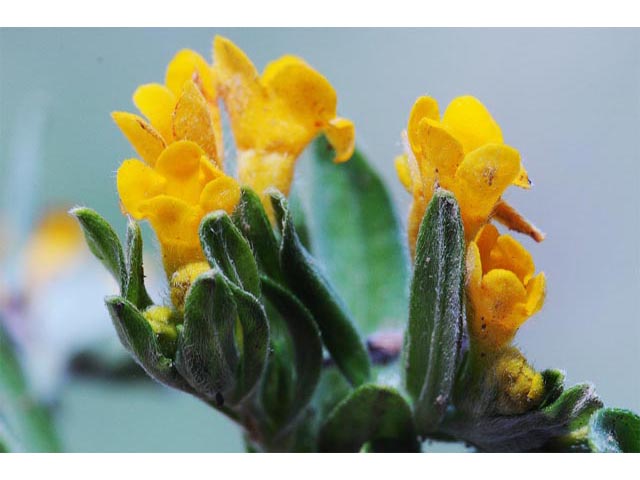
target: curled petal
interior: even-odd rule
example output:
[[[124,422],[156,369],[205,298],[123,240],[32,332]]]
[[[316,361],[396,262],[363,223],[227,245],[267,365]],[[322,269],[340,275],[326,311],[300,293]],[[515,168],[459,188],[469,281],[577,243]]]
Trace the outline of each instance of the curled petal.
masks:
[[[502,133],[500,128],[486,108],[479,100],[471,96],[462,96],[455,99],[450,103],[445,112],[442,119],[442,123],[448,126],[463,146],[465,153],[471,152],[484,145],[493,143],[498,144],[503,143]]]
[[[204,150],[211,160],[215,162],[219,165],[215,130],[208,105],[204,97],[200,91],[192,81],[189,81],[184,84],[184,89],[175,106],[175,111],[173,111],[173,133],[176,139],[181,140],[190,140],[198,144]]]
[[[532,256],[522,245],[509,235],[502,235],[498,237],[494,246],[490,252],[488,264],[485,268],[488,270],[497,269],[505,269],[514,272],[523,284],[526,285],[532,277],[535,271],[535,268]]]
[[[397,156],[394,160],[394,164],[398,178],[402,184],[408,192],[412,192],[412,181],[410,169],[408,162],[408,158],[406,154],[402,154]]]
[[[226,176],[222,176],[208,183],[202,191],[199,201],[202,208],[205,212],[209,212],[217,210],[223,210],[230,214],[232,213],[240,200],[241,192],[239,184],[233,178]]]
[[[143,119],[137,115],[125,112],[112,112],[112,118],[132,145],[134,149],[146,163],[152,166],[155,164],[157,158],[165,147],[165,143],[160,134],[150,125]]]
[[[253,101],[255,97],[263,96],[263,90],[259,82],[259,75],[254,65],[242,50],[229,40],[220,36],[215,36],[214,43],[215,69],[225,103],[232,121],[238,121],[247,105]]]
[[[528,315],[531,316],[538,312],[542,307],[546,294],[546,277],[542,271],[527,283],[526,288],[527,294],[526,307]]]
[[[486,224],[480,229],[475,238],[475,242],[477,245],[482,262],[483,268],[483,273],[489,272],[491,263],[490,258],[491,252],[495,245],[500,235],[496,227],[491,224]]]
[[[147,84],[139,87],[135,92],[133,96],[134,103],[143,115],[148,119],[151,124],[161,135],[168,144],[173,138],[171,122],[171,116],[176,104],[176,97],[168,88],[163,85],[157,84]]]
[[[153,169],[144,163],[134,159],[129,159],[122,163],[117,172],[117,187],[121,201],[125,209],[130,215],[139,220],[143,218],[143,214],[140,208],[142,203],[164,192],[166,185],[166,180]]]
[[[286,56],[269,64],[265,70],[262,78],[262,82],[266,89],[287,105],[291,116],[295,117],[298,123],[304,124],[311,131],[317,131],[319,124],[325,124],[336,116],[337,98],[335,91],[327,79],[300,59],[293,56]]]
[[[353,154],[355,149],[355,127],[352,121],[340,117],[336,117],[328,122],[325,132],[326,137],[336,152],[335,163],[341,163],[349,160]]]
[[[418,154],[421,149],[420,134],[418,130],[418,127],[421,121],[426,118],[435,121],[439,121],[440,118],[437,100],[429,96],[421,96],[416,101],[413,106],[409,116],[407,131],[409,142],[414,154]]]

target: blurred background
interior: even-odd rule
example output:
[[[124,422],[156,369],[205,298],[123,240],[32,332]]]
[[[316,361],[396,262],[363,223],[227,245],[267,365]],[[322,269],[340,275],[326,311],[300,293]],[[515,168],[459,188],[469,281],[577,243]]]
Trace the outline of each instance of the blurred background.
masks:
[[[340,114],[355,121],[358,141],[391,189],[400,216],[405,220],[410,199],[396,179],[392,159],[402,150],[400,136],[415,98],[426,93],[438,99],[442,110],[453,97],[469,93],[481,99],[501,126],[506,142],[520,150],[535,187],[529,191],[510,190],[505,197],[548,235],[542,244],[518,237],[532,251],[537,267],[548,275],[548,296],[544,309],[521,329],[516,342],[537,368],[557,367],[566,370],[568,384],[592,380],[607,405],[640,410],[640,319],[638,313],[640,293],[640,200],[640,31],[619,29],[267,29],[0,29],[0,304],[4,321],[19,342],[33,388],[53,409],[66,451],[241,451],[241,434],[228,420],[193,399],[140,379],[139,372],[128,369],[101,299],[116,288],[98,263],[79,247],[81,240],[59,212],[76,204],[94,207],[123,234],[126,222],[118,207],[114,173],[122,160],[135,155],[108,115],[112,110],[133,110],[131,95],[139,84],[163,80],[166,64],[179,49],[192,48],[210,59],[213,35],[226,35],[246,51],[259,68],[287,52],[302,56],[330,80],[338,93]],[[148,273],[153,298],[167,296],[156,248],[146,228]],[[92,347],[110,371],[104,372],[77,353]],[[76,375],[65,375],[70,360]]]

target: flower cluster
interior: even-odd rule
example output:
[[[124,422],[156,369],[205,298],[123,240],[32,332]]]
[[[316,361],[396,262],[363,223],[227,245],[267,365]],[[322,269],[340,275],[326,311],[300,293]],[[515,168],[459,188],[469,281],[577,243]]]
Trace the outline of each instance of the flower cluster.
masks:
[[[537,401],[542,393],[542,378],[510,344],[519,327],[542,308],[545,295],[545,277],[543,273],[534,276],[535,266],[530,253],[510,235],[501,235],[490,221],[494,219],[514,230],[528,235],[538,242],[545,238],[536,228],[500,197],[511,184],[529,190],[531,183],[517,150],[505,144],[500,127],[480,101],[473,97],[465,96],[454,99],[441,117],[436,100],[425,96],[416,101],[410,114],[405,137],[408,142],[406,153],[396,158],[395,163],[399,178],[413,197],[408,224],[409,247],[414,250],[424,212],[436,189],[443,188],[453,193],[459,205],[467,244],[467,299],[469,307],[467,321],[472,353],[477,358],[482,358],[491,381],[496,383],[498,395],[496,404],[501,413],[516,413],[527,409]]]
[[[287,194],[292,183],[295,160],[314,137],[323,131],[336,151],[336,162],[348,161],[354,150],[354,127],[350,121],[336,116],[337,97],[335,91],[325,78],[297,57],[286,56],[269,64],[261,77],[244,53],[228,39],[216,37],[214,44],[215,61],[212,66],[198,54],[189,50],[181,50],[168,65],[164,85],[155,83],[138,87],[132,100],[145,118],[126,112],[113,112],[113,118],[143,161],[135,159],[126,160],[118,169],[117,184],[124,211],[136,219],[149,219],[160,242],[166,272],[169,277],[189,275],[181,270],[205,260],[198,236],[198,226],[206,213],[217,209],[232,213],[240,199],[240,184],[247,184],[260,194],[272,186]],[[223,170],[223,135],[219,100],[223,101],[230,118],[231,127],[237,147],[238,180]],[[268,211],[271,205],[263,198]]]

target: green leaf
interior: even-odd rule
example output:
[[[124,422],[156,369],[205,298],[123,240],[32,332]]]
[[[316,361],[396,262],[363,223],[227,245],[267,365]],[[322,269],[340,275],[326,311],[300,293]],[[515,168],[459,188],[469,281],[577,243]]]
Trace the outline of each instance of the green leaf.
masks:
[[[336,406],[321,429],[319,440],[319,450],[326,452],[359,452],[364,445],[368,443],[373,451],[386,452],[418,452],[420,448],[414,426],[410,407],[400,394],[393,388],[371,385],[363,385],[354,391],[345,399]]]
[[[293,364],[295,375],[295,387],[291,401],[286,406],[287,415],[283,423],[285,425],[294,420],[311,399],[318,382],[322,365],[322,346],[320,332],[308,310],[289,292],[279,285],[264,276],[262,280],[264,293],[271,304],[277,309],[287,328],[292,340],[294,352]]]
[[[257,299],[232,283],[219,270],[211,270],[198,277],[191,287],[185,303],[184,325],[178,341],[178,352],[176,362],[179,371],[191,386],[203,397],[221,407],[226,404],[237,405],[250,394],[258,382],[265,368],[269,335],[267,319],[263,309]]]
[[[282,276],[280,271],[279,256],[279,246],[271,224],[258,195],[248,187],[242,187],[241,199],[233,214],[233,218],[234,222],[249,242],[252,250],[262,272],[277,281],[281,281]]]
[[[624,452],[627,453],[640,453],[640,416],[628,410],[612,408],[603,408],[595,413],[591,418],[589,425],[589,443],[593,451],[597,452],[608,453]]]
[[[287,285],[311,313],[320,330],[324,344],[340,369],[353,385],[359,385],[367,381],[370,375],[370,365],[367,351],[342,301],[322,274],[311,256],[300,243],[291,218],[286,199],[279,192],[273,192],[272,203],[282,232],[282,243],[280,251],[280,263]]]
[[[269,327],[267,318],[263,307],[256,297],[230,283],[236,305],[241,326],[241,360],[238,373],[238,384],[234,397],[234,402],[240,402],[251,394],[259,382],[266,368],[267,357],[269,342]]]
[[[257,265],[249,244],[235,225],[224,211],[216,211],[205,216],[200,225],[200,237],[204,252],[211,266],[217,267],[235,284],[256,296],[260,295],[260,286]]]
[[[69,211],[79,222],[83,230],[88,245],[91,252],[98,258],[114,277],[122,290],[125,283],[126,272],[124,256],[121,244],[116,233],[105,219],[93,210],[85,207],[77,207]]]
[[[137,308],[130,301],[118,296],[111,296],[104,299],[119,338],[121,342],[141,367],[146,371],[148,375],[160,382],[172,387],[191,393],[192,391],[179,374],[174,365],[173,361],[162,353],[158,339],[148,322]]]
[[[191,286],[185,302],[183,330],[179,336],[176,363],[177,368],[189,384],[201,395],[210,400],[214,400],[220,406],[231,402],[237,381],[236,375],[240,360],[240,353],[235,338],[236,325],[238,314],[231,290],[222,273],[216,270],[211,270],[199,276]]]
[[[409,322],[405,335],[406,363],[406,387],[414,402],[417,428],[422,435],[436,430],[445,412],[452,391],[461,344],[464,309],[464,258],[465,254],[464,233],[458,205],[453,194],[437,189],[427,209],[420,228],[417,243],[414,272],[411,284]]]
[[[61,449],[49,413],[38,404],[28,391],[27,384],[12,344],[0,320],[0,451],[51,452],[56,452]]]
[[[126,236],[126,279],[124,287],[124,297],[142,311],[143,310],[154,304],[147,292],[144,283],[144,273],[142,252],[143,246],[141,230],[139,224],[129,217]]]
[[[307,207],[307,221],[310,232],[313,254],[326,269],[327,276],[340,292],[358,324],[365,333],[371,333],[382,327],[403,327],[407,314],[408,257],[400,223],[394,209],[391,197],[379,175],[368,163],[364,155],[358,149],[350,160],[342,165],[333,163],[334,153],[325,138],[318,138],[312,150],[309,180],[301,190]]]

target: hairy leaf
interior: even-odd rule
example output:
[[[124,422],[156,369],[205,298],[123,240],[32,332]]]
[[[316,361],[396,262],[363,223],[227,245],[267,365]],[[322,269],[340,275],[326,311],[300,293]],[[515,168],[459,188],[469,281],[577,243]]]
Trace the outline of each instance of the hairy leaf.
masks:
[[[369,358],[364,345],[342,301],[320,271],[312,257],[300,243],[285,199],[280,193],[272,193],[272,201],[282,234],[282,243],[280,251],[280,263],[287,285],[311,313],[320,330],[324,344],[340,369],[353,385],[359,385],[368,380],[370,373]]]
[[[406,388],[413,399],[418,431],[423,434],[435,431],[444,415],[453,387],[461,343],[464,312],[464,233],[457,203],[453,195],[443,190],[437,190],[429,204],[421,225],[417,242],[415,264],[411,287],[409,322],[405,335],[406,363]]]

